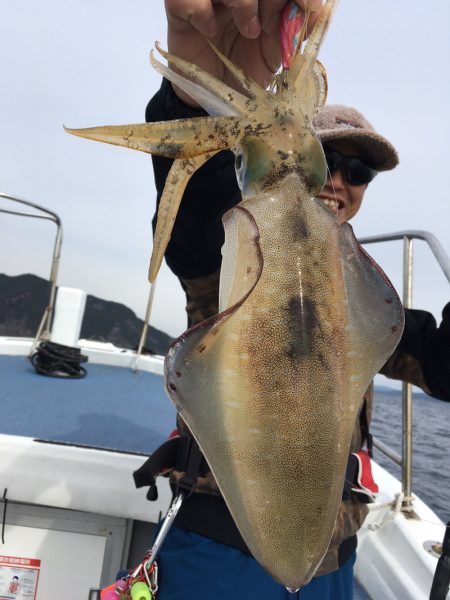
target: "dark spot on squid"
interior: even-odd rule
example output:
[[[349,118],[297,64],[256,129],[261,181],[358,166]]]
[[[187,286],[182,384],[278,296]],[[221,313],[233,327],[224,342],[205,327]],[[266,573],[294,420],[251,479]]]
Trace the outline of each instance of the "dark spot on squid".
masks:
[[[293,234],[294,239],[306,239],[309,235],[309,230],[306,223],[304,219],[300,218],[295,220],[292,224],[292,228]]]
[[[391,326],[391,333],[396,333],[398,331],[398,327],[396,326]]]
[[[318,352],[317,357],[318,360],[323,367],[327,366],[327,361],[324,354],[322,352]]]
[[[200,354],[201,353],[206,349],[206,345],[204,344],[202,344],[198,346],[197,350]]]
[[[170,390],[175,391],[177,390],[176,386],[172,383],[169,383],[168,386]]]
[[[179,379],[181,377],[181,373],[182,372],[178,371],[177,370],[176,375]]]
[[[279,149],[278,154],[282,160],[287,160],[289,158],[289,154],[280,150]]]
[[[311,353],[314,336],[314,331],[320,327],[317,313],[316,302],[310,298],[297,296],[293,296],[289,301],[286,309],[288,326],[288,331],[290,331],[290,340],[287,354],[292,361],[299,361],[305,358]]]
[[[240,126],[238,121],[235,121],[230,128],[230,134],[236,137],[239,135],[240,130]]]
[[[294,166],[288,162],[285,162],[280,165],[274,163],[272,167],[268,172],[262,183],[262,189],[270,189],[289,174],[295,170]]]
[[[385,303],[390,304],[392,304],[393,301],[392,298],[386,298],[385,301]]]
[[[157,146],[157,153],[169,157],[176,158],[182,156],[184,148],[184,144],[168,143],[159,143]]]
[[[252,270],[250,266],[248,266],[246,271],[248,275],[249,274],[250,274]]]

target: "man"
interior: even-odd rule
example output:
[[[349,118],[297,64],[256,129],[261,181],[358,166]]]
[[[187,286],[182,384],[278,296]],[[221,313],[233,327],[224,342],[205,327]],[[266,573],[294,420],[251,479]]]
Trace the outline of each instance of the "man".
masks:
[[[288,592],[269,577],[249,554],[218,491],[211,473],[205,470],[197,480],[193,495],[185,503],[160,553],[161,581],[158,598],[183,600],[194,594],[200,598],[269,599],[293,598]],[[186,191],[166,254],[167,264],[179,278],[186,293],[189,326],[218,313],[218,287],[223,239],[222,215],[241,200],[234,173],[234,156],[228,151],[214,157],[192,178]],[[278,35],[279,13],[286,2],[279,0],[212,3],[208,0],[166,0],[169,48],[172,53],[192,61],[223,79],[227,76],[198,31],[207,34],[217,46],[236,63],[244,57],[251,75],[261,83],[268,83],[279,62]],[[391,144],[356,110],[340,106],[326,108],[317,118],[316,129],[323,144],[330,172],[326,185],[318,196],[330,209],[337,211],[340,224],[350,220],[360,209],[367,186],[377,172],[394,168],[398,162],[397,153]],[[450,306],[446,306],[442,328],[437,329],[433,317],[421,311],[408,311],[405,332],[399,347],[383,370],[389,376],[413,382],[429,393],[446,400],[450,400]],[[301,600],[346,600],[353,597],[353,564],[355,559],[356,535],[367,513],[367,507],[351,494],[344,496],[329,550],[316,576],[301,592]],[[149,103],[146,115],[148,122],[199,116],[204,114],[188,96],[164,80],[161,89]],[[369,389],[353,437],[351,451],[358,451],[367,439],[371,394]],[[172,161],[153,156],[156,185],[160,196]],[[184,475],[176,471],[173,475],[174,485]],[[180,421],[181,434],[190,435]],[[308,4],[314,9],[322,3],[313,1]]]

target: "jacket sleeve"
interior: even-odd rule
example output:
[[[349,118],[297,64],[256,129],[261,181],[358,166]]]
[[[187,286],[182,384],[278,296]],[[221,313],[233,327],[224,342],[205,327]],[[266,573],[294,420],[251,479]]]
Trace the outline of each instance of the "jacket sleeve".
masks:
[[[221,267],[221,250],[224,240],[222,217],[227,210],[239,202],[241,198],[235,175],[233,154],[229,150],[216,155],[195,173],[187,186],[165,255],[168,266],[179,278],[194,279],[210,275]],[[205,111],[193,109],[181,102],[174,92],[171,83],[164,78],[161,87],[149,103],[146,110],[146,121],[149,122],[206,116]],[[168,173],[173,160],[162,157],[152,156],[158,206]],[[152,221],[155,229],[157,214]]]
[[[438,328],[435,318],[429,313],[421,310],[405,309],[405,329],[399,345],[394,353],[384,366],[380,372],[388,377],[409,382],[420,387],[427,393],[441,400],[450,401],[450,302],[443,309],[441,323]]]

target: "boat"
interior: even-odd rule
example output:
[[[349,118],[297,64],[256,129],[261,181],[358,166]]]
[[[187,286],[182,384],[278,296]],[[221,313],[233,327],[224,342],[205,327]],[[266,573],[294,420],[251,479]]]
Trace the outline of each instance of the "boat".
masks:
[[[168,511],[171,500],[171,492],[166,478],[158,478],[158,499],[150,503],[146,497],[146,489],[135,489],[132,474],[167,437],[175,424],[175,411],[163,389],[163,357],[142,353],[155,288],[150,291],[141,343],[136,351],[116,347],[112,344],[79,338],[86,294],[80,289],[57,287],[57,275],[63,230],[58,216],[42,207],[3,193],[3,199],[19,202],[54,222],[57,228],[50,278],[50,298],[35,338],[0,337],[0,372],[2,407],[2,424],[0,428],[0,491],[2,522],[0,564],[0,598],[16,598],[7,589],[15,580],[21,583],[24,598],[38,600],[99,600],[101,589],[115,581],[118,572],[137,566],[151,544],[152,530]],[[357,581],[356,598],[378,600],[420,600],[429,598],[441,551],[446,525],[412,490],[412,388],[405,384],[403,391],[403,411],[404,433],[402,457],[376,439],[375,446],[403,468],[401,482],[375,461],[372,468],[380,491],[358,536],[359,551],[355,569]],[[39,376],[28,358],[44,340],[78,349],[80,355],[88,358],[85,378],[56,378]],[[450,260],[433,234],[421,231],[402,231],[397,233],[359,240],[364,244],[404,240],[404,304],[411,305],[413,241],[419,240],[426,242],[450,283]],[[3,210],[16,215],[37,216],[22,210]]]

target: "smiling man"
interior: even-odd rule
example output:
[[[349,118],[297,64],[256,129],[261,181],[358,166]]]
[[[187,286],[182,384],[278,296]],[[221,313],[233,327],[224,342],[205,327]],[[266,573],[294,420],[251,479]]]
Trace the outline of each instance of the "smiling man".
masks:
[[[341,224],[353,218],[360,209],[367,186],[379,172],[393,169],[398,163],[398,155],[392,144],[385,138],[375,131],[373,127],[362,114],[353,108],[341,105],[329,105],[318,115],[315,127],[323,146],[329,171],[329,176],[325,185],[318,197],[330,208],[338,211],[338,219]]]

